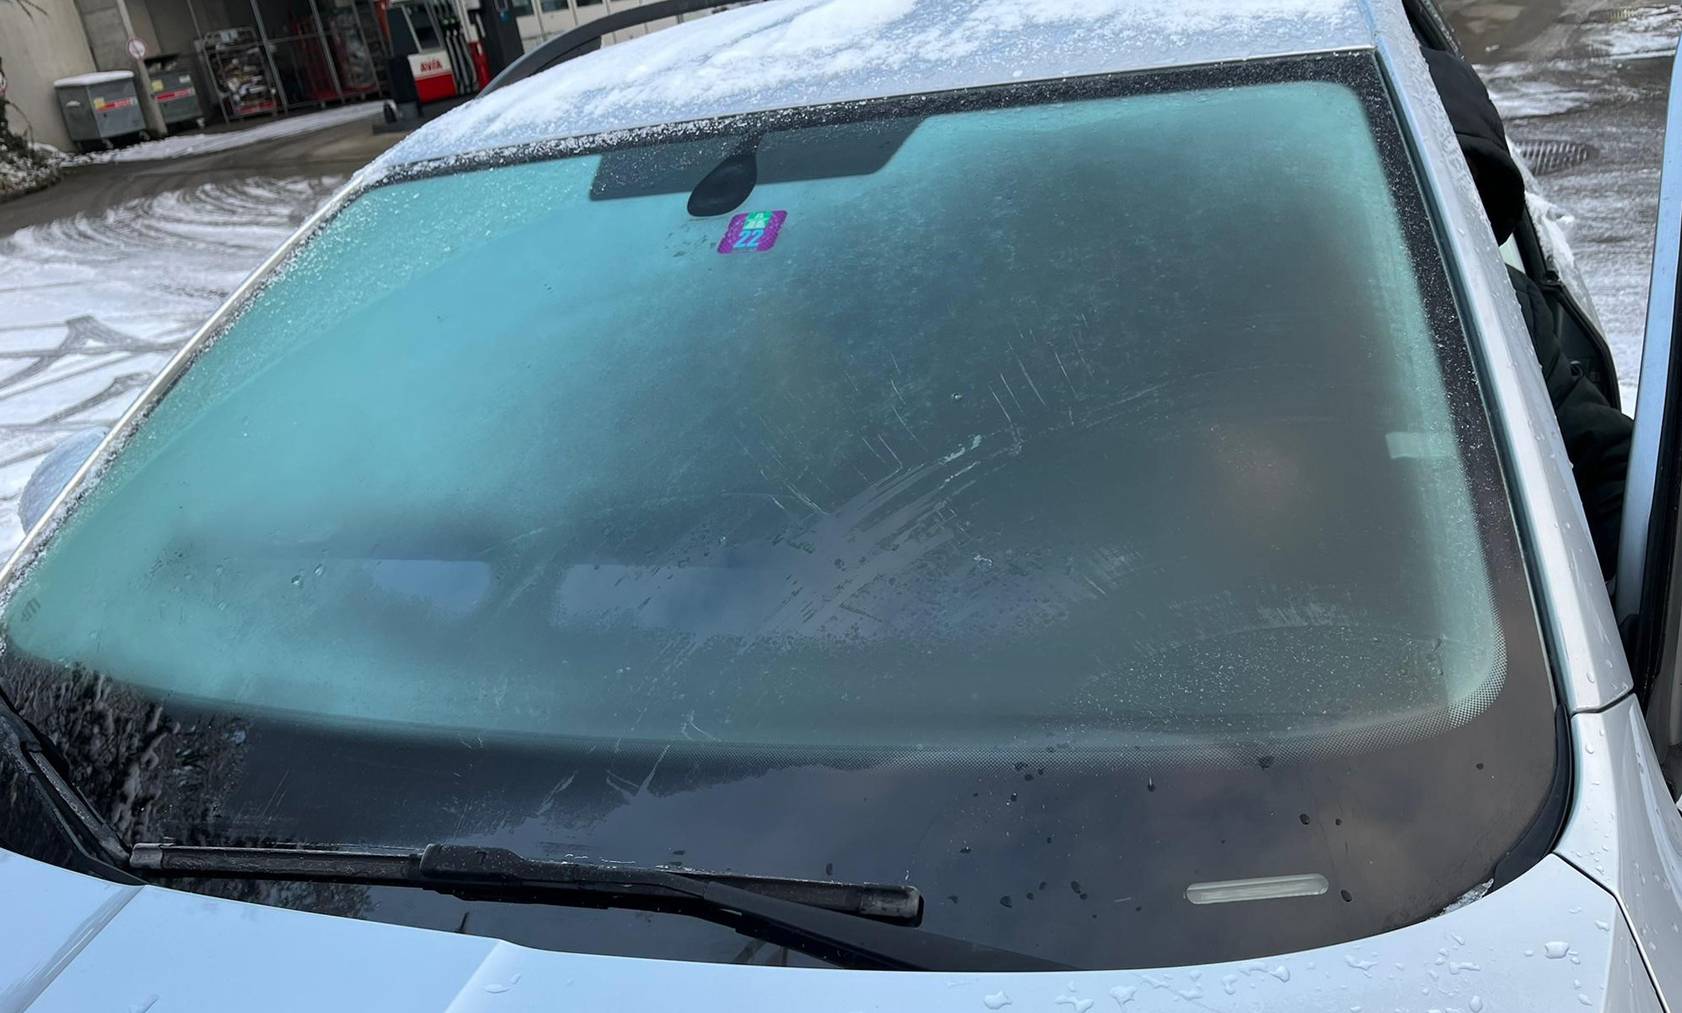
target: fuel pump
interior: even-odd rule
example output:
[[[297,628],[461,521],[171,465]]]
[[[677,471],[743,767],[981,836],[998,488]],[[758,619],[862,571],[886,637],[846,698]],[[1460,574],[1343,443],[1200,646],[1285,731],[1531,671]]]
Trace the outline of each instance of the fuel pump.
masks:
[[[387,22],[391,40],[393,89],[399,101],[414,102],[419,106],[474,94],[488,81],[482,49],[456,0],[393,0],[387,9]]]
[[[523,54],[524,48],[517,17],[510,0],[468,0],[469,13],[475,17],[475,23],[485,53],[489,77],[494,78]]]

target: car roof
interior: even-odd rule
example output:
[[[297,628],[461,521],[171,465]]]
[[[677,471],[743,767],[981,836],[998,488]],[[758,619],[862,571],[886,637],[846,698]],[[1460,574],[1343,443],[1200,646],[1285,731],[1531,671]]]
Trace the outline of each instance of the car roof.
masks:
[[[747,113],[1057,78],[1232,61],[1372,46],[1375,32],[1365,4],[1387,0],[768,0],[659,30],[566,62],[468,103],[412,134],[375,163],[376,172],[529,144]]]

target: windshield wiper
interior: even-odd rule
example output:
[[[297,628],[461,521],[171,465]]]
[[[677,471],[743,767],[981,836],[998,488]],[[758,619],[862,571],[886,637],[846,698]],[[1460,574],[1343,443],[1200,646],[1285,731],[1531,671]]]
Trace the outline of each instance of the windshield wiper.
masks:
[[[191,846],[142,842],[129,849],[56,767],[48,743],[0,691],[0,762],[9,762],[34,781],[72,846],[77,869],[129,884],[166,876],[326,881],[418,887],[465,898],[604,907],[633,907],[690,914],[735,928],[739,932],[847,966],[892,970],[1068,970],[1067,965],[921,930],[922,897],[916,887],[797,879],[596,863],[528,859],[504,848],[433,844],[417,852]]]
[[[0,764],[10,765],[31,782],[70,848],[72,865],[77,871],[101,876],[125,883],[136,882],[123,869],[128,853],[117,833],[98,815],[59,770],[48,738],[16,710],[4,692],[0,689]]]
[[[916,887],[784,878],[612,864],[528,859],[504,848],[432,844],[418,852],[192,846],[143,842],[129,849],[57,769],[45,740],[0,692],[0,761],[14,764],[35,782],[73,848],[77,869],[129,884],[164,877],[312,880],[417,887],[466,898],[614,908],[636,908],[690,914],[837,964],[868,969],[963,971],[988,970],[1047,971],[1068,969],[1067,965],[918,929],[923,901]]]
[[[0,762],[12,763],[34,781],[74,849],[77,869],[129,884],[166,876],[324,881],[417,887],[466,898],[615,908],[635,907],[690,914],[735,928],[739,932],[844,965],[871,969],[965,971],[984,970],[1065,971],[1068,965],[921,930],[922,896],[914,886],[838,882],[596,863],[529,859],[503,848],[432,844],[417,852],[196,846],[144,842],[129,848],[60,772],[45,740],[0,690]]]
[[[433,844],[417,852],[365,852],[313,849],[210,847],[139,843],[130,850],[128,866],[149,875],[327,880],[372,885],[414,886],[470,899],[491,899],[563,905],[637,907],[691,914],[733,927],[740,932],[848,966],[889,970],[1068,970],[1066,965],[917,929],[923,905],[920,893],[911,886],[792,879],[598,863],[529,859],[503,848]]]

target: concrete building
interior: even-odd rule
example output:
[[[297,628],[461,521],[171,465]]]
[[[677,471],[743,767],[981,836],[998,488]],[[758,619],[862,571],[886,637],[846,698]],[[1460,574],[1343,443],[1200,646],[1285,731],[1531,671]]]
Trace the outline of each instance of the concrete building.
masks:
[[[28,6],[12,0],[0,0],[0,55],[7,81],[8,118],[13,131],[65,150],[71,147],[54,95],[53,80],[97,70],[74,0],[31,0]]]
[[[149,130],[155,136],[167,131],[154,98],[180,90],[166,66],[188,75],[207,122],[279,114],[384,94],[384,0],[0,0],[0,59],[4,65],[14,131],[67,150],[71,147],[54,94],[53,81],[96,70],[133,72]],[[168,130],[197,127],[197,118],[169,125]]]
[[[21,0],[0,0],[0,55],[20,117],[14,127],[61,148],[70,147],[52,90],[54,80],[90,71],[133,71],[151,133],[165,132],[155,96],[173,95],[177,73],[189,73],[205,119],[212,122],[275,115],[392,94],[393,32],[405,36],[395,52],[443,55],[443,60],[408,57],[412,62],[456,64],[455,95],[473,92],[481,56],[470,16],[480,0]],[[616,10],[641,5],[645,0],[505,0],[527,47]],[[665,25],[671,21],[630,29],[606,38],[608,44]],[[137,40],[143,59],[131,56],[131,44]]]

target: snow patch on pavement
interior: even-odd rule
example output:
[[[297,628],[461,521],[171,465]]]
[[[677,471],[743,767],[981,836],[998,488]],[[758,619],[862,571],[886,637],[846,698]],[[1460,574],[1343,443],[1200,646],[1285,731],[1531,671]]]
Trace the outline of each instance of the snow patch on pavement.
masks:
[[[1476,67],[1506,120],[1562,114],[1622,100],[1637,101],[1642,96],[1619,79],[1615,62],[1673,56],[1682,30],[1682,4],[1663,4],[1655,6],[1620,6],[1609,9],[1610,20],[1591,20],[1577,26],[1572,56],[1540,61],[1519,61],[1482,64]]]
[[[1591,154],[1569,166],[1552,170],[1539,179],[1539,188],[1556,212],[1549,237],[1556,245],[1567,239],[1586,283],[1616,364],[1625,412],[1633,411],[1637,397],[1663,128],[1663,99],[1669,78],[1658,58],[1673,55],[1682,26],[1682,4],[1640,0],[1615,4],[1595,0],[1566,7],[1569,15],[1524,49],[1525,58],[1477,67],[1506,123],[1510,139],[1516,144],[1575,144]]]
[[[105,210],[20,230],[0,240],[0,420],[0,552],[10,552],[22,537],[16,509],[20,492],[41,457],[69,435],[85,429],[110,427],[145,385],[230,293],[335,191],[339,177],[307,179],[247,179],[234,184],[212,183],[125,202]]]
[[[1604,93],[1593,91],[1575,84],[1548,79],[1537,66],[1526,62],[1476,66],[1476,70],[1485,83],[1504,119],[1509,121],[1529,117],[1557,115],[1584,108],[1604,97]]]
[[[0,138],[0,200],[16,197],[42,188],[56,181],[59,177],[62,158],[56,150],[47,145],[30,145],[8,138]]]
[[[1665,4],[1653,7],[1621,6],[1612,9],[1612,18],[1605,26],[1592,32],[1586,40],[1591,50],[1604,57],[1619,60],[1665,57],[1675,53],[1678,35],[1682,30],[1682,4]]]
[[[74,156],[69,164],[90,164],[157,160],[202,155],[234,149],[261,142],[303,134],[361,120],[371,120],[382,115],[383,106],[377,102],[366,102],[277,119],[241,129],[216,132],[178,135],[110,150]]]

